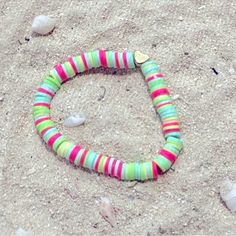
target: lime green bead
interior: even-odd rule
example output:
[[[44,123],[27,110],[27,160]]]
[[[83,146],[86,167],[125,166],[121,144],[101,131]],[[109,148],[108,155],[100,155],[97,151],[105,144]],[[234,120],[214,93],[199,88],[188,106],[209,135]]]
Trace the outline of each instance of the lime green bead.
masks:
[[[58,74],[56,70],[54,69],[53,69],[49,72],[49,76],[50,76],[56,80],[56,82],[57,80],[60,85],[62,83],[61,79]]]
[[[63,64],[62,65],[65,70],[66,74],[68,78],[71,78],[75,76],[75,73],[70,63],[68,62],[66,62]]]
[[[106,156],[102,156],[102,157],[99,163],[98,171],[99,173],[103,173],[104,171],[104,165],[108,157]]]
[[[45,76],[43,80],[43,83],[49,84],[54,87],[55,90],[58,90],[61,86],[60,82],[55,78],[50,76]]]
[[[85,150],[86,149],[81,149],[77,155],[74,162],[75,165],[79,165],[80,160],[82,155]]]
[[[157,90],[160,89],[166,88],[165,84],[159,83],[161,84],[155,84],[151,86],[149,86],[149,90],[151,94],[152,93]]]
[[[164,172],[166,172],[171,166],[172,165],[170,161],[165,158],[161,156],[156,156],[158,157],[154,158],[154,160],[157,164],[160,169]]]
[[[95,68],[96,68],[100,66],[100,64],[99,51],[97,50],[95,51],[93,51],[92,54],[93,64],[94,62]]]
[[[109,68],[115,68],[114,56],[114,52],[110,51],[105,52],[107,53],[107,63]]]
[[[163,95],[156,97],[153,101],[154,106],[155,106],[162,102],[167,101],[171,101],[171,99],[169,95]]]
[[[147,179],[152,179],[153,177],[152,167],[152,163],[149,161],[147,162],[145,162],[146,170]]]
[[[52,121],[50,120],[46,120],[42,122],[36,126],[36,128],[40,134],[45,128],[50,127],[54,127],[55,125],[56,124]]]
[[[171,137],[167,138],[167,143],[170,144],[178,150],[180,151],[183,147],[183,141],[180,139],[174,137]]]
[[[86,155],[84,162],[84,167],[88,168],[89,166],[89,157],[92,151],[89,150]]]
[[[56,151],[59,156],[62,157],[66,158],[67,153],[70,148],[72,144],[73,143],[69,142],[66,141],[62,143],[61,144],[58,148],[57,151]]]
[[[54,152],[58,152],[57,151],[59,147],[62,143],[67,141],[65,137],[63,136],[61,137],[54,142],[53,147],[54,148],[52,148]]]
[[[73,59],[75,63],[79,73],[86,71],[85,70],[85,69],[81,56],[76,56],[78,57],[74,57]]]
[[[91,66],[89,67],[95,68],[96,67],[93,61],[92,54],[92,52],[88,52],[87,54],[88,58],[88,64]]]
[[[146,170],[146,168],[145,163],[141,163],[141,176],[140,174],[141,181],[143,181],[147,179]]]
[[[34,105],[33,109],[33,113],[34,117],[39,116],[49,116],[50,114],[50,109],[49,109],[45,107],[35,107]]]
[[[163,149],[168,151],[175,155],[176,157],[179,153],[179,150],[175,148],[172,144],[168,143],[166,143],[163,148]]]
[[[127,163],[126,166],[126,179],[129,180],[134,180],[135,178],[135,163]]]

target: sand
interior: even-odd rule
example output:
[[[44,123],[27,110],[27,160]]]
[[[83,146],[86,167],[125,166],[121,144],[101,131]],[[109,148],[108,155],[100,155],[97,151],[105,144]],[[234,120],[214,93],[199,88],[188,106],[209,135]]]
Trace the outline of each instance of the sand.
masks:
[[[14,235],[19,226],[35,235],[192,235],[233,235],[236,231],[236,216],[225,207],[219,196],[219,186],[226,177],[236,181],[236,137],[236,75],[232,70],[232,61],[236,59],[236,2],[223,0],[205,1],[186,0],[176,1],[67,1],[63,3],[59,0],[49,1],[37,0],[5,1],[1,0],[0,5],[0,56],[1,60],[0,91],[0,138],[1,142],[0,155],[1,182],[0,207],[0,235]],[[68,56],[97,48],[104,48],[116,50],[139,50],[156,59],[166,77],[166,81],[172,95],[176,97],[175,104],[181,120],[185,147],[173,169],[156,182],[135,183],[123,182],[79,169],[65,163],[48,150],[36,134],[31,113],[34,94],[44,75],[55,65],[65,61]],[[113,155],[124,160],[151,159],[164,143],[160,128],[160,122],[154,111],[141,74],[138,70],[132,73],[112,75],[106,71],[85,74],[64,85],[53,100],[52,115],[60,130],[72,140],[94,150]],[[44,37],[31,37],[31,23],[34,17],[40,14],[50,15],[57,18],[57,27],[52,34]],[[100,216],[98,201],[103,196],[110,198],[116,211],[117,226],[113,228]],[[86,125],[71,129],[63,127],[63,119],[73,112],[84,112],[87,118]],[[99,100],[105,86],[106,91],[104,99]],[[24,37],[30,37],[28,42]]]

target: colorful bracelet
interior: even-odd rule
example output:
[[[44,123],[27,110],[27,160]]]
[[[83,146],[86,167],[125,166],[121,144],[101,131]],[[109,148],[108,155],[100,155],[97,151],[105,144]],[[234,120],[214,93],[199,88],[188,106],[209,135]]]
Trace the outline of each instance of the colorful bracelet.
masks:
[[[44,79],[42,84],[38,89],[35,98],[33,109],[34,123],[39,134],[47,144],[57,155],[65,158],[74,165],[79,166],[123,180],[134,180],[143,181],[149,179],[157,179],[159,174],[165,173],[174,163],[183,146],[183,142],[180,138],[180,123],[177,115],[176,110],[164,81],[163,77],[156,62],[149,59],[149,57],[137,51],[134,54],[130,52],[114,52],[101,49],[90,52],[86,52],[79,56],[70,58],[63,64],[57,65]],[[52,99],[61,85],[79,73],[98,67],[122,69],[127,69],[140,67],[149,88],[150,94],[155,110],[159,114],[161,121],[164,135],[166,142],[163,148],[153,160],[144,162],[136,162],[126,163],[122,161],[84,148],[69,141],[64,135],[59,132],[50,116],[50,107]]]

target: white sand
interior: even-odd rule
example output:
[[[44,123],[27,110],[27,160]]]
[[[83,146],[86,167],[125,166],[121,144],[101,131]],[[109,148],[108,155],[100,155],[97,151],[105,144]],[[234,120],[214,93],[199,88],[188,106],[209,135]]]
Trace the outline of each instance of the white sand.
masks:
[[[231,63],[236,57],[236,2],[223,0],[201,1],[188,0],[174,1],[169,0],[153,1],[68,1],[62,4],[60,0],[48,1],[37,0],[5,1],[1,0],[0,5],[0,56],[1,60],[0,95],[4,100],[0,102],[1,119],[0,124],[0,138],[1,142],[0,155],[1,180],[0,207],[0,235],[14,235],[18,227],[29,229],[36,235],[130,235],[189,234],[230,235],[236,232],[236,216],[230,213],[221,201],[219,195],[219,184],[226,176],[236,181],[236,104],[236,74],[229,74]],[[31,112],[34,93],[42,78],[55,64],[62,62],[70,55],[76,55],[82,52],[101,47],[116,50],[127,49],[133,51],[137,49],[148,54],[157,60],[166,76],[166,80],[172,95],[180,95],[175,103],[182,122],[185,149],[174,167],[175,171],[163,176],[156,182],[139,183],[132,188],[133,183],[127,183],[74,168],[57,159],[52,152],[48,151],[35,132]],[[140,73],[136,72],[126,75],[112,75],[105,73],[83,75],[64,85],[53,101],[52,115],[62,132],[76,142],[93,149],[128,160],[148,159],[154,156],[163,143],[159,121],[156,116]],[[33,37],[28,43],[23,37],[29,36],[32,19],[38,14],[48,14],[58,18],[57,27],[51,35],[44,37]],[[117,213],[117,228],[112,228],[99,214],[96,200],[102,196],[107,196],[112,201]],[[85,126],[69,129],[62,126],[63,119],[73,111],[86,113],[87,119]],[[102,85],[107,89],[104,100],[98,101],[99,96],[103,93]],[[215,75],[211,68],[215,68],[220,73]]]

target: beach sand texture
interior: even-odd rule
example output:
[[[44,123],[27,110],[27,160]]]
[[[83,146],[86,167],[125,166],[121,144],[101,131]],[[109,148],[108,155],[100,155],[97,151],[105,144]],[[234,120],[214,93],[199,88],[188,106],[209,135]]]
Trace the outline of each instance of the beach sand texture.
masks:
[[[236,58],[236,1],[217,0],[143,1],[78,1],[12,0],[6,1],[0,0],[0,56],[1,60],[0,89],[0,157],[0,235],[14,235],[19,227],[32,231],[34,235],[187,235],[195,234],[217,235],[231,235],[236,232],[236,216],[229,211],[222,202],[219,195],[219,188],[221,181],[228,177],[236,181],[236,74],[232,69],[232,63]],[[174,101],[182,124],[183,139],[185,144],[184,149],[173,169],[156,182],[137,183],[133,182],[122,182],[74,167],[57,158],[41,141],[35,130],[32,117],[33,96],[44,75],[56,64],[64,62],[67,58],[98,48],[117,50],[142,51],[157,61],[166,77],[166,82],[172,96],[178,98]],[[112,155],[125,161],[150,159],[155,155],[164,143],[159,120],[155,113],[143,79],[140,72],[110,74],[105,69],[99,72],[84,74],[65,84],[56,95],[52,103],[52,116],[61,132],[73,141],[91,149]],[[34,17],[41,14],[57,17],[57,26],[53,33],[47,36],[27,39],[31,34],[31,24]],[[104,196],[111,200],[116,212],[116,227],[112,228],[99,214],[97,201]],[[74,128],[63,127],[63,120],[73,112],[83,112],[87,117],[85,125]],[[104,98],[99,100],[104,90],[104,86],[106,90]]]

